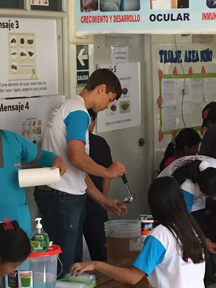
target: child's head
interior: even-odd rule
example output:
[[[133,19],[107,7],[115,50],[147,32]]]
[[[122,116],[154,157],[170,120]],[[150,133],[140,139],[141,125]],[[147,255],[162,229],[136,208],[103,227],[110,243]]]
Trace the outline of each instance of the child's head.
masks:
[[[175,218],[179,214],[184,213],[187,209],[182,191],[177,181],[174,178],[166,176],[168,177],[160,177],[153,181],[149,188],[148,197],[149,206],[152,214],[155,221],[161,223],[164,221]]]
[[[94,71],[89,78],[85,87],[85,89],[89,90],[90,91],[94,90],[97,86],[104,84],[106,85],[106,93],[112,92],[112,93],[116,94],[116,99],[117,101],[120,97],[122,93],[122,88],[118,78],[117,77],[113,72],[108,69],[98,69]]]
[[[175,139],[176,146],[175,147],[176,151],[182,151],[184,155],[182,156],[186,156],[195,155],[198,153],[198,148],[200,141],[201,143],[201,138],[200,136],[194,129],[190,128],[185,128],[180,131]]]
[[[176,169],[173,174],[173,177],[177,180],[180,185],[187,179],[190,179],[193,183],[197,183],[200,187],[200,191],[204,194],[205,197],[209,198],[216,199],[216,168],[210,167],[206,161],[194,160],[194,161]]]
[[[31,251],[30,241],[27,235],[19,226],[18,221],[10,221],[8,218],[5,223],[0,223],[0,276],[2,276],[16,270],[19,265],[26,260]]]
[[[195,263],[199,263],[204,261],[206,250],[205,238],[200,228],[188,211],[184,197],[183,193],[178,183],[174,178],[170,177],[160,177],[153,181],[149,188],[148,197],[148,201],[150,209],[154,219],[154,226],[162,225],[168,228],[168,230],[172,233],[180,247],[182,255],[182,259],[187,262],[189,258]]]
[[[179,153],[181,156],[187,156],[194,155],[198,153],[198,148],[200,141],[201,143],[201,138],[197,132],[194,129],[190,128],[184,128],[186,129],[182,129],[178,134],[177,137],[172,140],[167,147],[166,151],[165,152],[164,157],[160,165],[160,171],[164,170],[164,165],[166,161],[169,157],[172,157],[175,153]]]
[[[215,124],[216,124],[216,102],[210,102],[210,103],[206,105],[202,111],[202,116],[203,120],[202,127],[206,127],[208,128]]]

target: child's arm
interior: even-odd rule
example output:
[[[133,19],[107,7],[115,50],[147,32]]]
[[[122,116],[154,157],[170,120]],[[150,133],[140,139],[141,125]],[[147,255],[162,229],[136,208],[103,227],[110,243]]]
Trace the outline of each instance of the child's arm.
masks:
[[[76,275],[78,275],[85,271],[97,270],[113,278],[118,281],[129,283],[133,285],[140,281],[145,275],[145,272],[137,268],[132,266],[129,268],[122,268],[113,266],[103,262],[97,261],[90,261],[88,262],[76,263],[71,266],[69,271],[73,274],[79,273]]]

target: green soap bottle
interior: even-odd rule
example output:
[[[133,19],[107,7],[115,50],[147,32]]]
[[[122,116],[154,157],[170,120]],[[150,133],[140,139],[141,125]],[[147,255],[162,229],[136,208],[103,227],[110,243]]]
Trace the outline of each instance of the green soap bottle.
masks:
[[[33,233],[33,235],[31,239],[31,248],[33,252],[43,252],[47,251],[47,250],[49,246],[49,237],[47,233],[42,229],[42,225],[40,222],[43,219],[39,218],[37,218],[34,220],[39,222],[36,224],[36,229]]]

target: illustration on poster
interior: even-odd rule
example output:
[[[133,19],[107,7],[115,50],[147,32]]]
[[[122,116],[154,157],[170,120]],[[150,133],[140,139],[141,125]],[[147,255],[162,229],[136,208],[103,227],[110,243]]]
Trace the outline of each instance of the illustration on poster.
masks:
[[[216,8],[216,0],[207,0],[206,3],[209,8]]]
[[[136,11],[140,10],[140,0],[132,0],[134,1],[128,0],[100,0],[100,2],[97,0],[80,0],[80,6],[81,12],[90,12],[99,10],[103,12],[112,11]]]
[[[37,62],[36,51],[36,37],[35,33],[25,33],[9,32],[8,35],[8,43],[9,55],[8,53],[9,61],[9,80],[16,80],[20,79],[33,80],[37,80],[38,78],[36,71]]]
[[[185,8],[189,8],[189,0],[150,0],[150,9],[154,9],[161,10],[168,9]]]

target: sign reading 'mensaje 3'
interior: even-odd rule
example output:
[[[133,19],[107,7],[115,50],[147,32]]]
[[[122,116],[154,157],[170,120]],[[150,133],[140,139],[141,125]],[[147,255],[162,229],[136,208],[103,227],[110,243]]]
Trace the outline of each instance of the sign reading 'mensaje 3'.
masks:
[[[216,34],[216,1],[212,0],[136,0],[76,0],[76,25],[77,35],[94,34],[106,32],[127,33],[132,33],[171,34],[176,33],[182,34],[189,33],[198,34],[202,33],[209,34]]]

